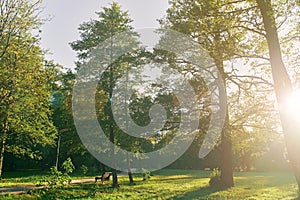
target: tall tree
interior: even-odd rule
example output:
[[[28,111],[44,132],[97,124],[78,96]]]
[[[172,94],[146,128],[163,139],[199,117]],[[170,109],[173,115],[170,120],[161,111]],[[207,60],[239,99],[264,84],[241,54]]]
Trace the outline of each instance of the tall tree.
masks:
[[[134,29],[131,25],[132,20],[129,17],[127,12],[122,11],[120,6],[117,3],[113,2],[110,7],[104,7],[102,11],[97,13],[98,15],[98,19],[88,22],[84,23],[79,27],[81,39],[71,43],[71,47],[78,52],[78,59],[79,57],[78,68],[82,63],[86,62],[91,52],[100,44],[106,40],[120,33],[127,31],[131,31]],[[113,93],[113,89],[115,85],[118,78],[123,75],[119,70],[129,65],[123,64],[128,62],[128,58],[125,62],[124,59],[119,59],[111,63],[108,67],[102,78],[99,89],[102,90],[97,93],[96,99],[102,98],[106,99],[102,103],[103,107],[97,108],[100,120],[100,124],[102,123],[104,130],[109,133],[108,136],[112,143],[116,144],[117,137],[117,133],[112,114],[111,107],[111,101]],[[116,169],[112,169],[113,175],[113,187],[118,187],[117,173]],[[109,54],[114,52],[108,52],[107,59],[109,60],[111,56]],[[112,145],[111,150],[112,154],[114,154],[114,148]],[[129,173],[130,180],[132,183],[132,177]]]
[[[291,81],[284,64],[282,57],[281,48],[278,35],[277,26],[275,18],[274,8],[271,0],[256,0],[257,5],[262,17],[265,31],[265,37],[267,41],[268,45],[269,52],[275,91],[279,108],[280,115],[282,127],[284,132],[286,142],[288,155],[298,186],[299,191],[300,189],[300,160],[298,154],[300,150],[299,139],[299,124],[295,123],[293,117],[287,112],[287,99],[291,98],[293,90]]]
[[[181,0],[171,0],[170,3],[171,7],[167,10],[167,16],[165,20],[161,20],[162,24],[182,33],[189,35],[202,45],[203,48],[208,51],[220,73],[224,85],[226,89],[228,78],[228,73],[225,67],[225,62],[235,56],[236,50],[241,38],[245,32],[238,28],[234,28],[239,22],[238,13],[242,12],[235,9],[234,5],[225,0],[202,1],[198,0],[193,1]],[[233,180],[232,151],[231,130],[229,120],[228,108],[226,108],[227,112],[224,127],[221,138],[221,146],[222,159],[219,166],[221,171],[221,182],[224,187],[232,187],[234,184]]]
[[[1,140],[0,159],[0,177],[2,174],[2,168],[4,160],[4,153],[9,152],[21,156],[27,155],[32,158],[41,158],[37,147],[53,144],[55,137],[55,129],[50,119],[50,107],[49,100],[51,89],[51,81],[53,77],[53,71],[44,66],[44,60],[43,53],[39,45],[39,36],[32,33],[38,32],[38,28],[41,23],[41,20],[38,15],[40,11],[40,5],[41,1],[18,0],[4,1],[0,0],[0,18],[1,22],[0,33],[0,107]]]

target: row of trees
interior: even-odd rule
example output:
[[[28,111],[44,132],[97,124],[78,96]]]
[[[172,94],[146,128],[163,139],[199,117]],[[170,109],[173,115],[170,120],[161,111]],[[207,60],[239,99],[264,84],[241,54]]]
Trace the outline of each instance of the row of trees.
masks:
[[[211,155],[219,155],[221,163],[217,160],[213,165],[221,169],[221,183],[225,188],[234,186],[233,177],[234,161],[249,168],[254,159],[266,152],[271,142],[278,139],[278,124],[279,118],[274,108],[273,85],[270,80],[271,75],[268,67],[270,61],[283,132],[286,136],[287,150],[298,184],[300,184],[297,138],[298,139],[297,129],[286,111],[286,99],[292,91],[292,85],[282,60],[278,34],[278,28],[286,23],[291,23],[288,17],[294,17],[298,9],[296,0],[285,3],[267,0],[216,0],[206,1],[170,0],[170,6],[164,19],[159,20],[162,27],[172,29],[188,35],[196,41],[207,51],[214,61],[220,73],[227,95],[226,119],[220,142]],[[12,0],[8,1],[0,0],[0,9],[1,30],[0,35],[0,79],[1,83],[0,94],[1,149],[0,154],[0,175],[2,175],[4,155],[25,156],[32,158],[45,160],[58,166],[59,156],[72,157],[78,167],[82,164],[94,165],[105,171],[105,166],[93,159],[81,142],[77,135],[72,116],[72,90],[76,73],[64,72],[51,62],[44,63],[44,54],[40,47],[38,31],[42,21],[39,17],[40,1]],[[177,99],[167,88],[149,81],[143,89],[144,95],[139,90],[135,90],[128,103],[131,116],[136,124],[144,126],[150,122],[149,109],[152,105],[159,103],[167,110],[168,121],[161,131],[145,139],[128,136],[117,125],[113,118],[111,103],[114,88],[121,77],[133,71],[134,79],[142,80],[139,66],[150,63],[163,62],[184,73],[192,73],[190,81],[200,100],[206,97],[206,89],[198,72],[188,71],[194,69],[188,61],[177,60],[171,55],[158,51],[148,51],[142,47],[135,51],[116,60],[109,65],[98,85],[96,96],[98,120],[110,141],[124,149],[137,153],[153,151],[167,145],[172,139],[180,121],[180,106]],[[78,53],[77,70],[90,60],[91,53],[99,44],[116,35],[125,31],[131,32],[134,37],[138,36],[133,30],[128,12],[124,12],[116,2],[98,13],[98,19],[83,23],[79,28],[80,39],[71,43],[71,47]],[[194,143],[178,162],[187,156],[187,152],[196,156],[207,129],[210,113],[207,101],[200,110],[202,117]],[[238,72],[241,62],[248,62],[247,67],[252,64],[254,73],[244,74]],[[118,187],[117,172],[113,168],[113,186]],[[130,156],[127,160],[130,183],[134,183],[130,168]],[[53,159],[45,158],[45,154]],[[151,91],[157,91],[154,95]]]

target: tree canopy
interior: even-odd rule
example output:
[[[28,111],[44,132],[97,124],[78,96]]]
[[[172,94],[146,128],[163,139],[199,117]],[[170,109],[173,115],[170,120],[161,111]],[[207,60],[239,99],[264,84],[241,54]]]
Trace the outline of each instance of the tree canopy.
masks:
[[[1,105],[0,109],[1,137],[0,168],[0,177],[2,174],[2,170],[4,155],[6,151],[21,156],[28,156],[32,158],[41,159],[39,152],[39,146],[52,145],[56,136],[56,132],[50,117],[51,115],[50,108],[51,80],[53,80],[53,71],[45,66],[43,53],[39,45],[39,36],[33,33],[38,32],[38,28],[41,23],[41,20],[38,15],[39,11],[40,1],[32,2],[33,1],[14,0],[10,1],[1,1],[0,6],[1,10],[0,15],[1,22],[0,43],[0,86],[0,97]]]

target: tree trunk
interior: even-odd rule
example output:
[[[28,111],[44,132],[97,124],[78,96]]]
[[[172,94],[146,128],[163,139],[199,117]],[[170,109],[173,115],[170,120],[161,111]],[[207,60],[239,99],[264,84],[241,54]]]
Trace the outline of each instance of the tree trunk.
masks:
[[[134,184],[133,175],[132,177],[132,172],[130,171],[128,171],[128,174],[130,185],[133,185]]]
[[[226,114],[224,126],[221,136],[221,146],[220,144],[221,150],[220,170],[221,172],[221,184],[223,188],[229,188],[234,186],[233,173],[233,161],[232,148],[231,133],[229,121],[229,116],[227,102],[226,104],[226,108],[224,108],[226,111],[225,116]],[[217,67],[219,71],[223,84],[225,92],[225,97],[227,97],[227,91],[226,86],[227,88],[226,79],[226,74],[224,70],[224,66],[222,57],[223,57],[222,49],[220,48],[217,55],[214,60]],[[218,37],[214,39],[218,42],[220,37]],[[219,47],[221,46],[219,45],[215,45]]]
[[[2,126],[1,128],[2,128],[1,146],[0,153],[0,179],[2,179],[3,169],[3,165],[5,150],[6,141],[7,137],[8,129],[8,117],[6,113],[5,115]],[[6,110],[8,110],[8,105],[7,108]]]
[[[114,138],[115,138],[114,134],[113,121],[113,117],[112,112],[111,114],[110,112],[109,127],[109,135],[111,143],[110,150],[111,148],[111,158],[113,162],[114,167],[113,165],[112,172],[113,180],[112,187],[117,188],[119,187],[118,181],[117,172],[115,165],[115,149]],[[110,91],[109,98],[111,101],[112,97],[112,70],[111,72],[110,87]],[[111,112],[111,110],[109,111]]]
[[[133,177],[132,175],[130,161],[130,156],[128,152],[127,154],[127,158],[128,172],[128,176],[130,184],[131,185],[135,184],[134,183]],[[128,96],[127,92],[128,86],[127,84],[129,80],[129,75],[128,68],[126,68],[126,75],[125,90],[125,106],[126,104],[125,108],[127,108],[128,107],[127,102]],[[126,130],[128,130],[128,119],[126,116],[125,122]],[[125,111],[126,113],[126,110]]]
[[[222,132],[221,139],[221,151],[222,153],[220,170],[221,172],[221,185],[225,188],[229,188],[234,186],[233,173],[233,166],[232,161],[233,159],[232,150],[231,131],[230,133],[229,121],[228,112],[225,120],[225,124],[224,128]]]
[[[134,183],[133,176],[132,175],[130,161],[130,157],[128,153],[127,154],[127,158],[128,172],[128,176],[130,184],[131,185],[135,184]]]
[[[6,137],[6,130],[4,130],[2,136],[1,144],[0,157],[0,179],[2,179],[3,167],[4,155],[5,151]]]
[[[111,157],[113,161],[113,163],[115,166],[115,157],[114,153],[115,155],[114,147],[115,149],[114,142],[114,134],[112,122],[109,123],[111,123],[109,128],[110,132],[110,139],[112,143],[110,149],[111,147]],[[117,174],[117,170],[116,170],[114,165],[112,169],[113,182],[112,187],[116,187],[115,188],[119,187]]]
[[[115,162],[115,148],[114,139],[115,141],[113,122],[113,115],[111,107],[113,90],[114,75],[113,66],[110,66],[109,68],[110,72],[109,77],[109,101],[110,105],[109,118],[109,127],[111,146],[111,158],[113,162],[113,166],[114,165],[112,169],[113,181],[112,187],[117,188],[119,187],[117,173]],[[110,52],[110,60],[112,61],[113,59],[112,52]],[[113,41],[111,40],[110,48],[112,49],[113,47]],[[111,35],[113,35],[112,33]]]
[[[117,169],[116,171],[116,169],[112,169],[113,181],[112,187],[117,188],[119,188],[120,187],[118,183]]]
[[[60,153],[60,149],[61,137],[60,132],[58,136],[57,147],[56,157],[56,161],[55,165],[56,169],[58,169],[59,157]]]
[[[279,108],[280,117],[283,130],[285,138],[288,155],[292,169],[296,179],[298,186],[300,192],[300,162],[298,154],[300,152],[299,137],[299,123],[293,123],[293,120],[289,113],[286,113],[286,100],[292,92],[292,85],[286,69],[283,62],[281,53],[281,49],[275,20],[273,8],[270,0],[256,0],[257,4],[262,16],[266,34],[266,38],[268,45],[273,78],[275,91]]]

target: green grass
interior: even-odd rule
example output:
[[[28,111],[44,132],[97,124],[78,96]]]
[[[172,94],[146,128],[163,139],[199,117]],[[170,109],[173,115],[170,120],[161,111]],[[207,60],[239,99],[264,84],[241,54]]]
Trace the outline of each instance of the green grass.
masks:
[[[46,175],[46,172],[36,171],[20,171],[18,172],[6,172],[3,174],[3,178],[0,181],[0,187],[18,186],[27,185],[33,185],[37,183],[42,177],[42,176]]]
[[[32,191],[27,194],[5,196],[5,199],[43,199],[47,200],[56,199],[235,199],[239,200],[244,199],[250,200],[263,199],[297,199],[298,196],[297,189],[293,176],[289,173],[263,173],[251,172],[235,173],[235,187],[225,190],[219,190],[208,188],[209,172],[202,171],[168,170],[163,170],[158,172],[154,172],[152,177],[147,181],[142,181],[142,176],[135,177],[136,185],[130,186],[127,177],[120,177],[119,180],[121,186],[120,189],[114,189],[110,187],[111,181],[104,184],[93,184],[95,183],[73,185],[65,188],[45,189],[37,191]]]
[[[48,172],[36,171],[32,171],[34,170],[30,171],[26,171],[10,172],[6,172],[3,174],[3,178],[0,181],[0,188],[3,187],[21,186],[26,185],[35,185],[39,183],[43,178],[45,176],[49,173]],[[92,178],[100,174],[93,175],[89,175],[83,176],[79,174],[72,174],[71,176],[73,180],[77,179],[88,178]]]

